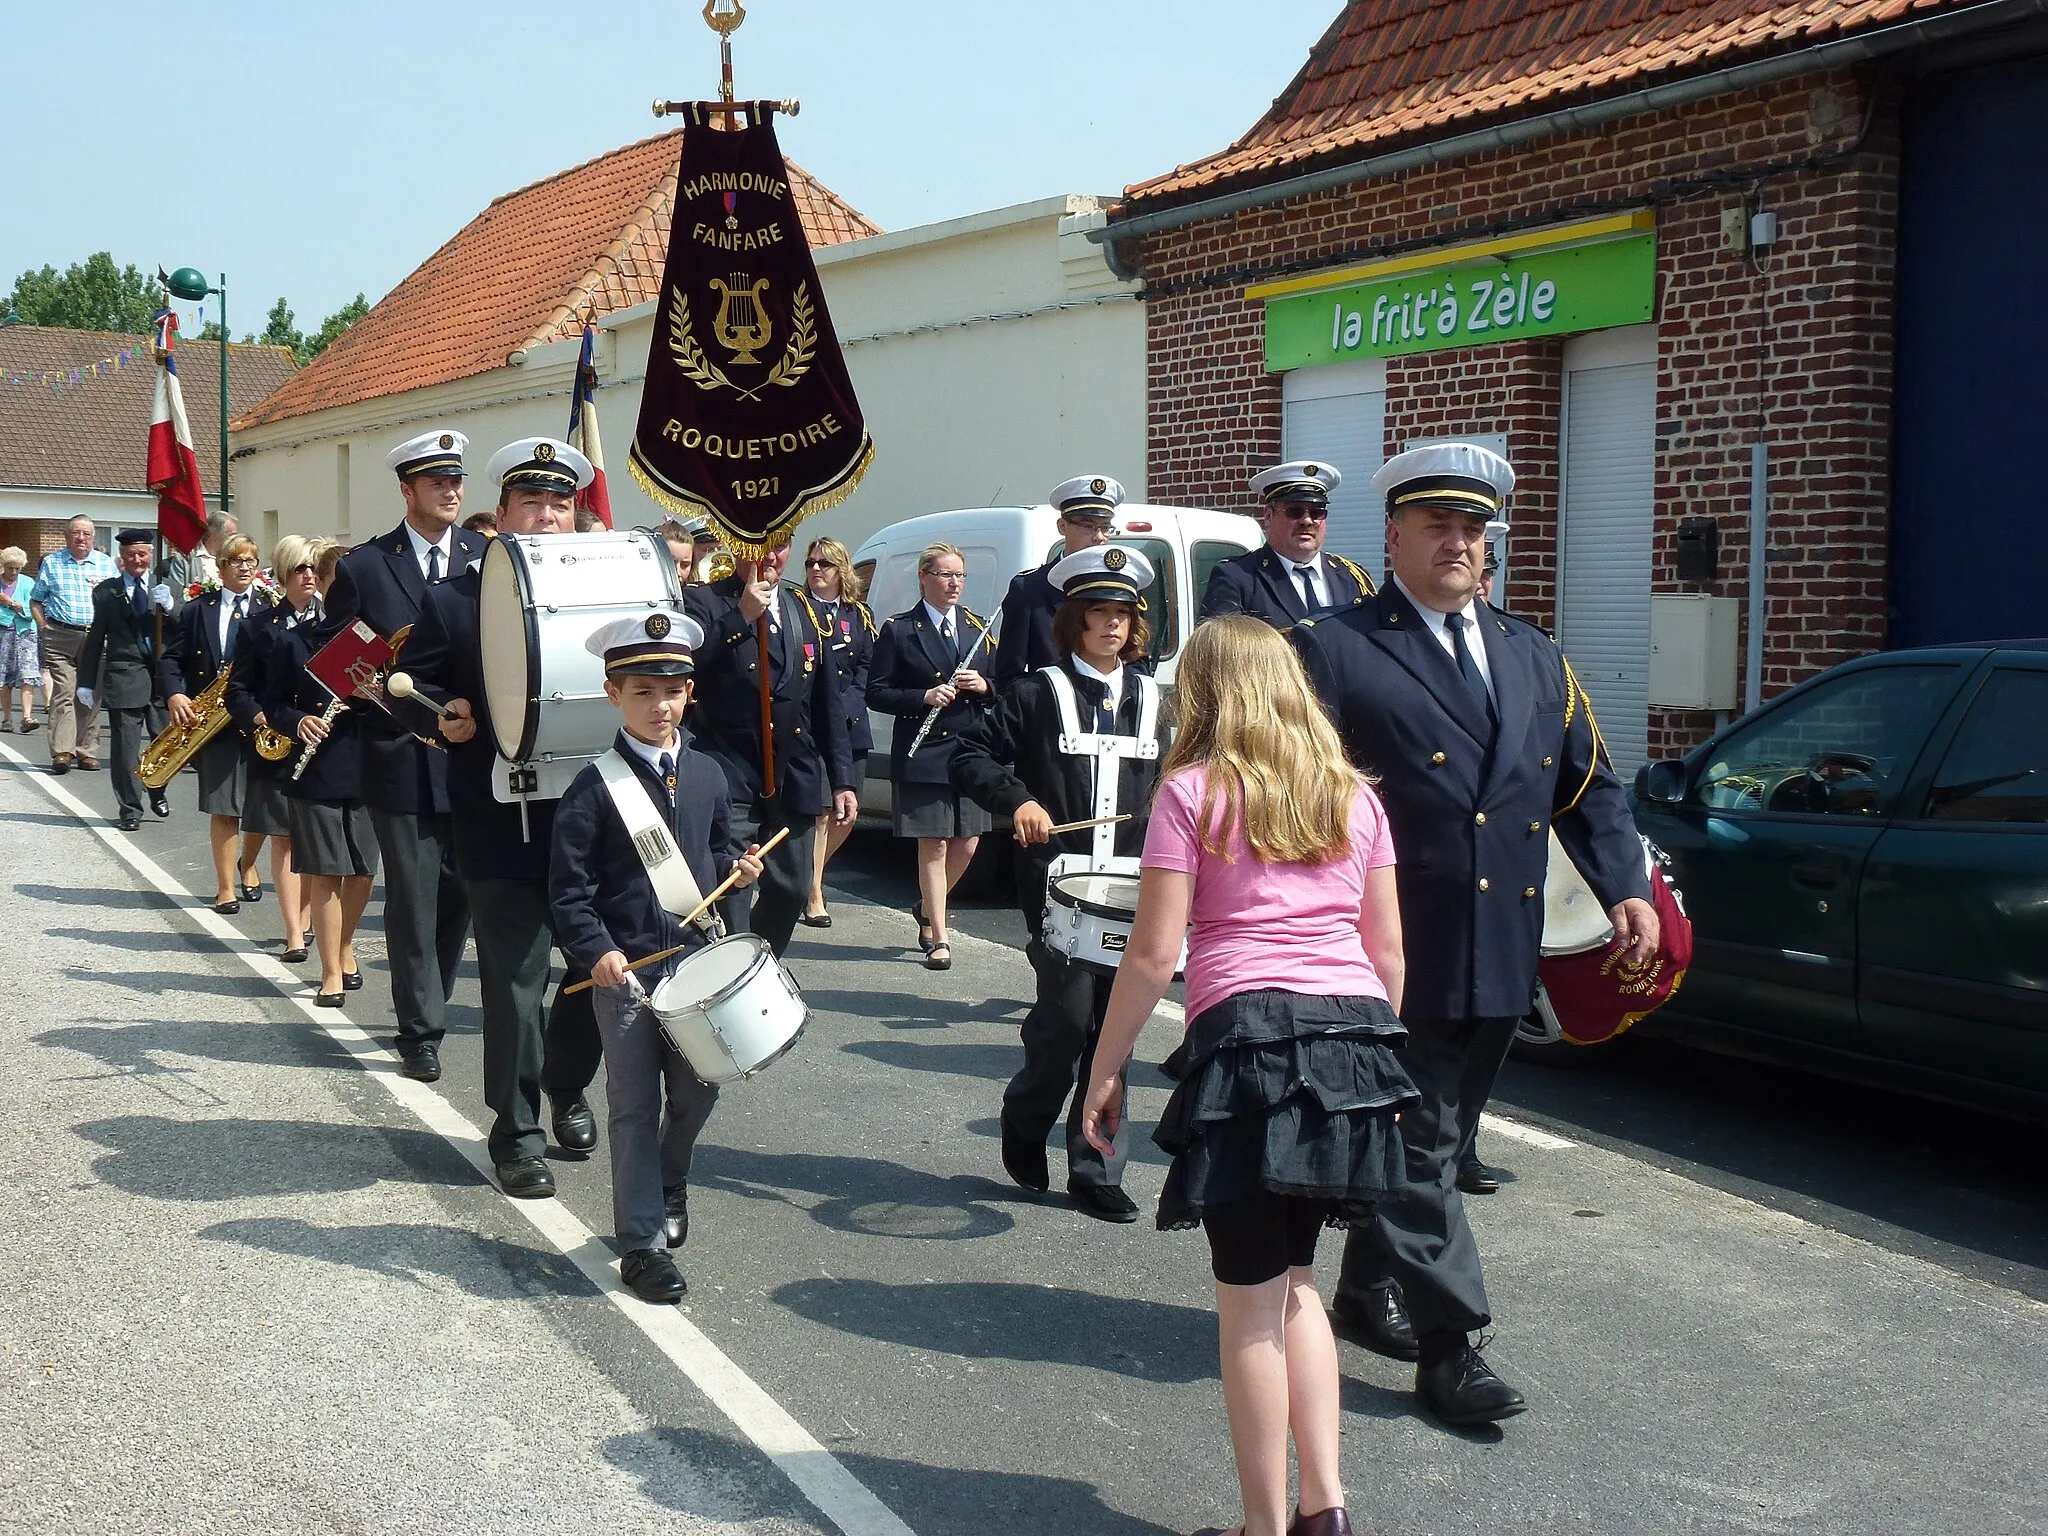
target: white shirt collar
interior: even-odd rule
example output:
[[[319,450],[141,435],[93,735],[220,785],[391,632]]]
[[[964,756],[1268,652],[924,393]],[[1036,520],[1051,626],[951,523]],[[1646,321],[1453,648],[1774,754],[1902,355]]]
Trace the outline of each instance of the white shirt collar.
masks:
[[[1120,706],[1125,669],[1121,663],[1108,673],[1098,670],[1075,653],[1069,657],[1070,664],[1079,675],[1102,682],[1107,689],[1107,703],[1113,712]]]
[[[440,549],[442,556],[442,574],[444,578],[454,574],[454,531],[452,526],[443,530],[439,541],[428,541],[408,522],[402,523],[415,559],[424,574],[429,550]]]
[[[1318,583],[1326,584],[1327,580],[1324,564],[1324,552],[1320,550],[1307,562],[1297,562],[1293,558],[1274,550],[1289,581],[1298,585],[1298,572],[1304,565],[1314,571]]]
[[[936,627],[943,629],[948,617],[947,613],[937,608],[928,601],[921,599],[922,605]],[[959,624],[958,620],[959,610],[957,605],[952,611],[956,635],[959,631]]]
[[[1466,621],[1465,636],[1468,649],[1490,693],[1493,687],[1482,620],[1484,609],[1475,595],[1460,611]],[[1425,605],[1390,571],[1389,576],[1421,617],[1447,653],[1455,654],[1452,639],[1444,621],[1444,614]]]
[[[660,759],[665,750],[671,757],[672,761],[680,756],[681,734],[679,730],[672,735],[670,744],[667,748],[653,746],[622,730],[621,737],[629,748],[660,778],[661,772]]]

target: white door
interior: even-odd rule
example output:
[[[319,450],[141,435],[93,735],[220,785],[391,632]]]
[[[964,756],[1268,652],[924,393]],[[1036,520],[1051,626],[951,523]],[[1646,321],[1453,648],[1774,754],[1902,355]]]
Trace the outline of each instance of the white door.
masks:
[[[1332,497],[1325,548],[1353,560],[1378,579],[1384,567],[1384,500],[1370,490],[1369,481],[1384,461],[1386,384],[1384,359],[1371,360],[1291,371],[1283,379],[1283,456],[1286,461],[1321,459],[1337,469],[1344,478]]]
[[[1563,480],[1558,638],[1589,696],[1618,774],[1627,780],[1646,759],[1656,393],[1654,328],[1646,326],[1576,338],[1565,351]]]

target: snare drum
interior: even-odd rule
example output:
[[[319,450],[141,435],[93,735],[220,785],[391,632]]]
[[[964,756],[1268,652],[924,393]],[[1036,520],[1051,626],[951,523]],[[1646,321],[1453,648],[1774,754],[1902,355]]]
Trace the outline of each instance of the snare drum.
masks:
[[[688,954],[654,992],[650,1003],[662,1030],[702,1081],[715,1086],[738,1081],[759,1073],[795,1046],[808,1022],[809,1010],[795,981],[778,962],[768,943],[757,935],[739,933]]]
[[[500,757],[526,770],[524,790],[508,790],[505,773],[498,774],[499,799],[559,796],[583,765],[608,749],[618,732],[618,714],[604,694],[603,660],[584,648],[588,635],[610,620],[660,609],[682,613],[682,588],[667,548],[646,531],[543,536],[504,535],[491,541],[482,562],[478,616],[484,696]]]
[[[1137,911],[1140,883],[1136,875],[1113,872],[1076,871],[1051,875],[1048,882],[1048,903],[1042,923],[1042,939],[1052,952],[1098,973],[1114,975],[1126,949]],[[1185,968],[1186,952],[1184,943],[1174,971],[1177,978]]]
[[[1613,926],[1605,909],[1572,862],[1553,829],[1550,835],[1540,956],[1553,957],[1582,953],[1606,945],[1614,936]]]

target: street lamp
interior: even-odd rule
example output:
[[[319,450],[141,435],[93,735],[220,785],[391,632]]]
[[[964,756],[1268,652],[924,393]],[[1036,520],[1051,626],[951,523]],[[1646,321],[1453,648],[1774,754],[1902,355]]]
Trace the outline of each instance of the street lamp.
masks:
[[[200,302],[210,295],[218,295],[220,299],[220,471],[219,491],[221,511],[225,514],[229,506],[228,473],[229,449],[229,333],[226,315],[224,273],[217,286],[209,286],[204,274],[195,268],[185,267],[176,270],[163,280],[172,296],[190,302]]]

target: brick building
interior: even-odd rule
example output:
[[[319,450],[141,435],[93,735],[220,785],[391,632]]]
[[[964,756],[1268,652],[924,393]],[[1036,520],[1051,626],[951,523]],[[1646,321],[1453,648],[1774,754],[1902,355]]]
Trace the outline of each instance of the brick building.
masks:
[[[1149,493],[1155,501],[1247,508],[1246,477],[1282,457],[1325,457],[1347,474],[1333,505],[1330,546],[1380,569],[1384,511],[1365,483],[1387,454],[1452,435],[1501,447],[1519,474],[1505,556],[1505,605],[1555,630],[1588,684],[1621,769],[1696,743],[1721,718],[1839,661],[1885,646],[2047,631],[2048,520],[2014,444],[2039,439],[2048,303],[2025,264],[2048,199],[2039,146],[2048,123],[2048,36],[2038,3],[1465,0],[1356,0],[1332,24],[1264,118],[1231,148],[1129,189],[1100,234],[1115,270],[1144,278],[1149,328]],[[1959,504],[2002,507],[1996,561],[1949,534]]]

